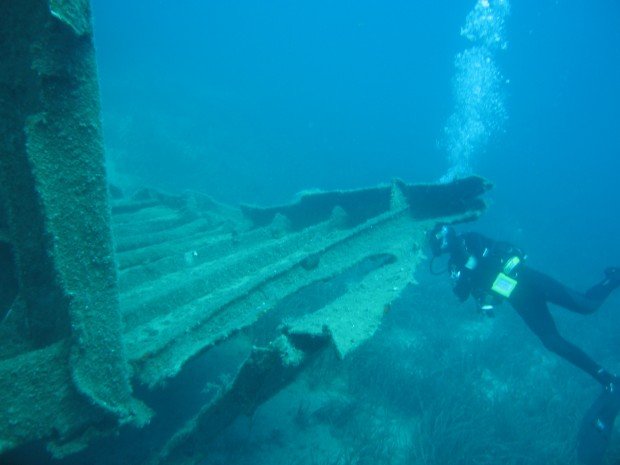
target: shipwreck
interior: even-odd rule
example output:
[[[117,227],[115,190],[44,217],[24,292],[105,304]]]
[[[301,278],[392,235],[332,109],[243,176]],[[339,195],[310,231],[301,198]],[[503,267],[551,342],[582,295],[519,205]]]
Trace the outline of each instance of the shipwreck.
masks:
[[[141,393],[156,389],[192,369],[192,377],[206,376],[191,363],[243,335],[248,341],[228,383],[193,413],[193,417],[166,440],[150,459],[150,464],[197,464],[207,451],[208,442],[239,415],[247,415],[310,367],[312,359],[328,350],[343,358],[372,337],[389,305],[414,281],[413,273],[424,257],[424,233],[435,221],[460,222],[475,219],[486,209],[481,195],[491,187],[487,181],[476,176],[445,184],[408,184],[398,180],[386,185],[350,191],[312,192],[287,205],[268,207],[222,205],[204,194],[171,195],[147,188],[128,196],[107,184],[99,110],[99,97],[88,0],[15,0],[0,18],[0,312],[0,455],[30,443],[45,443],[53,457],[64,457],[87,447],[94,439],[113,434],[125,425],[143,428],[158,412]]]

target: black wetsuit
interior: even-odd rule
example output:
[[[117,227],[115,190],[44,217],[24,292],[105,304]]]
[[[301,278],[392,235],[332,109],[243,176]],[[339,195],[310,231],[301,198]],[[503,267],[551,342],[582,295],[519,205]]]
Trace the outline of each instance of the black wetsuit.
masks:
[[[470,295],[481,301],[490,296],[495,299],[502,298],[492,290],[494,280],[503,269],[504,265],[509,258],[517,255],[522,261],[511,271],[510,276],[518,282],[510,296],[506,298],[532,331],[537,335],[547,349],[557,354],[588,373],[603,385],[610,382],[610,374],[604,370],[585,353],[560,335],[548,307],[549,302],[581,314],[589,314],[596,311],[617,284],[606,280],[594,286],[584,294],[572,290],[550,277],[524,265],[522,260],[524,256],[521,250],[507,243],[494,241],[477,233],[465,233],[457,236],[455,245],[451,249],[449,266],[455,283],[454,291],[461,301],[465,301]]]

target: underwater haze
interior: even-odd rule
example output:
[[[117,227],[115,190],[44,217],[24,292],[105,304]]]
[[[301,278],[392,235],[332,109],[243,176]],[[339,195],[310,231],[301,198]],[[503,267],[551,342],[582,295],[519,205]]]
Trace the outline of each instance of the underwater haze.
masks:
[[[324,1],[145,1],[92,0],[102,98],[104,128],[111,180],[127,188],[146,184],[170,191],[199,190],[222,202],[268,205],[290,202],[300,190],[369,187],[398,177],[408,182],[433,182],[476,172],[496,185],[488,196],[491,207],[479,223],[463,227],[517,243],[528,252],[530,263],[580,289],[600,278],[603,267],[620,262],[619,174],[620,170],[620,4],[614,0],[506,0]],[[569,335],[579,333],[578,342],[620,368],[620,342],[608,334],[620,323],[620,300],[614,296],[599,314],[587,320],[583,334],[584,318],[558,312],[558,319]],[[491,21],[486,16],[485,5],[493,9]]]
[[[92,0],[109,182],[129,193],[146,185],[168,192],[199,191],[225,204],[280,205],[294,201],[302,191],[354,189],[390,183],[395,177],[410,183],[442,183],[477,173],[495,184],[485,196],[490,206],[479,221],[457,227],[515,243],[526,251],[529,264],[582,291],[602,278],[605,267],[620,265],[620,3],[616,0],[402,0],[387,1],[181,0]],[[239,418],[215,440],[201,465],[271,464],[314,465],[383,464],[406,465],[576,464],[575,443],[580,420],[601,389],[592,379],[544,348],[507,303],[491,318],[476,311],[474,303],[458,304],[448,278],[432,276],[424,262],[415,273],[416,284],[406,288],[399,300],[387,308],[378,334],[345,360],[325,360],[262,405],[250,418]],[[140,464],[187,420],[207,389],[184,373],[161,392],[135,388],[159,414],[144,432],[126,431],[65,460],[52,460],[40,451],[21,462],[60,465]],[[552,308],[561,332],[608,369],[620,373],[620,293],[615,292],[595,315],[584,316]],[[616,425],[605,461],[606,465],[620,464],[620,434]]]
[[[453,160],[454,137],[447,136],[451,116],[463,110],[479,83],[498,86],[485,95],[487,108],[499,97],[504,108],[488,111],[486,134],[476,140],[476,128],[461,120],[461,141],[472,146],[456,152],[466,163],[465,169],[485,176],[497,186],[490,196],[492,208],[484,227],[523,243],[546,260],[561,261],[570,254],[570,262],[562,262],[560,272],[573,273],[568,267],[598,269],[603,258],[620,254],[616,199],[620,141],[616,134],[620,117],[620,5],[615,0],[526,0],[513,3],[504,21],[500,49],[490,54],[501,81],[490,84],[484,76],[459,71],[458,58],[477,44],[461,33],[477,2],[469,0],[302,2],[270,1],[206,2],[192,1],[122,2],[93,0],[93,7],[107,149],[112,180],[127,186],[147,184],[173,191],[191,189],[204,192],[223,202],[265,204],[289,202],[297,192],[308,189],[347,189],[389,182],[393,177],[412,182],[438,181],[463,160]]]

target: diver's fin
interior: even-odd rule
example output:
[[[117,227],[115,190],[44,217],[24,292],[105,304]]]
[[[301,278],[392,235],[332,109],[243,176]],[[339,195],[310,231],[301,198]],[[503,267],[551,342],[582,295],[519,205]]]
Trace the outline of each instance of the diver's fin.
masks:
[[[578,444],[577,451],[579,462],[584,465],[598,465],[602,464],[612,432],[615,419],[620,410],[620,391],[610,392],[605,390],[596,400],[592,405],[586,414],[581,424],[578,439]]]

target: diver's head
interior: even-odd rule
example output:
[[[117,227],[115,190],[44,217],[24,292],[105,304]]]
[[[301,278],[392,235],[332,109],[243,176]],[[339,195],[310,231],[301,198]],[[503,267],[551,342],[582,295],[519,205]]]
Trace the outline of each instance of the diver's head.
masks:
[[[456,231],[450,225],[443,223],[437,223],[427,234],[427,238],[429,246],[434,257],[449,253],[454,246],[456,241]]]

